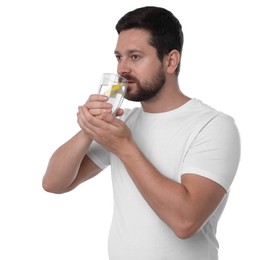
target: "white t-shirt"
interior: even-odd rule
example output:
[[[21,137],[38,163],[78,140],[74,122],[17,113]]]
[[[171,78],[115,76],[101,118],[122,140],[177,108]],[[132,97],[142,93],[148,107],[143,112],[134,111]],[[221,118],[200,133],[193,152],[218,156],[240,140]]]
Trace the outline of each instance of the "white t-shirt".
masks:
[[[239,134],[232,117],[217,111],[196,99],[193,99],[176,109],[162,113],[146,113],[140,108],[135,108],[131,110],[126,110],[122,119],[131,130],[135,141],[140,149],[161,174],[175,181],[180,183],[182,174],[193,173],[206,177],[218,183],[228,191],[236,173],[240,155],[240,143]],[[218,260],[218,242],[216,238],[217,223],[227,201],[228,193],[213,214],[200,230],[189,239],[179,239],[173,232],[153,211],[142,196],[128,174],[121,161],[113,154],[109,153],[99,145],[93,142],[88,150],[88,156],[102,169],[110,165],[113,186],[114,204],[114,211],[109,238],[109,260]]]

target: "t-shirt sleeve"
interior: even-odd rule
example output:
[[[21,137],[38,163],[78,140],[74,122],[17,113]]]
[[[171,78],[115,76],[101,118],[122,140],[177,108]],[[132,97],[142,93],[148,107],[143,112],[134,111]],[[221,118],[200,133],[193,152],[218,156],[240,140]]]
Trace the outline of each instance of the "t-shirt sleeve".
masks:
[[[236,174],[240,157],[240,138],[238,130],[232,117],[222,114],[214,118],[200,130],[190,146],[185,156],[182,167],[182,174],[186,174],[190,173],[197,174],[210,179],[218,183],[228,191]]]
[[[102,169],[105,169],[109,164],[110,166],[110,157],[109,152],[100,145],[93,141],[90,146],[88,150],[87,155],[96,165]]]

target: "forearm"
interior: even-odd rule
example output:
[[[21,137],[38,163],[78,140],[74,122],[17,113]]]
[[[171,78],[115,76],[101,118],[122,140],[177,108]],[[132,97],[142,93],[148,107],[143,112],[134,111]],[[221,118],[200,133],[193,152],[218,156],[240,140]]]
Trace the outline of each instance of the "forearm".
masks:
[[[64,190],[73,183],[77,176],[81,162],[85,155],[92,140],[84,133],[80,131],[68,141],[58,148],[51,157],[48,164],[46,172],[43,179],[43,186],[45,190],[58,193]]]
[[[190,234],[192,233],[191,220],[192,215],[190,195],[184,185],[171,180],[160,173],[141,152],[135,145],[130,145],[128,149],[123,149],[124,153],[119,156],[125,166],[128,173],[144,198],[157,215],[180,237],[183,229],[188,228]]]
[[[98,143],[106,149],[117,156],[123,163],[129,175],[146,201],[155,212],[175,233],[179,238],[187,238],[197,232],[217,207],[225,194],[224,188],[214,181],[194,173],[183,174],[179,183],[168,178],[161,174],[151,163],[140,150],[134,142],[132,133],[125,123],[116,118],[111,115],[105,114],[101,120],[91,116],[84,124],[88,134]],[[84,111],[86,116],[87,110]]]

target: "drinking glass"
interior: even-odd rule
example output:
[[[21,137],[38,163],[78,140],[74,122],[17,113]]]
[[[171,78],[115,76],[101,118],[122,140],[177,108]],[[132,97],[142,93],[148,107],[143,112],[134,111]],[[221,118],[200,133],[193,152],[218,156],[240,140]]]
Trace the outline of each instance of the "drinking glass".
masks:
[[[105,95],[109,98],[108,103],[112,104],[112,114],[115,115],[117,111],[120,107],[123,101],[124,97],[127,87],[127,80],[123,77],[113,73],[103,73],[102,76],[100,85],[99,94],[104,95]]]

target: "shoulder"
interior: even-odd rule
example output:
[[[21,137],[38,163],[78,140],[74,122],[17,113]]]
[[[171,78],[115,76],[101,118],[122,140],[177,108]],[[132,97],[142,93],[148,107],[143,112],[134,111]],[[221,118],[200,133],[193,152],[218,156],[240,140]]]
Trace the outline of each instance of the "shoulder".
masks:
[[[216,148],[224,146],[234,148],[235,152],[240,149],[240,136],[239,131],[234,118],[232,116],[225,113],[217,110],[210,106],[204,103],[199,100],[194,100],[194,117],[195,126],[193,135],[193,139],[194,143],[199,146],[203,144],[203,146],[207,144]]]
[[[141,111],[142,110],[141,107],[135,107],[133,108],[126,108],[124,109],[124,113],[119,119],[127,123],[127,122],[133,118],[137,117],[138,115]]]
[[[198,121],[199,121],[204,118],[208,118],[210,120],[206,120],[207,122],[204,126],[209,125],[212,127],[220,129],[223,127],[230,128],[236,128],[235,120],[232,116],[225,113],[216,109],[209,105],[204,103],[200,100],[196,99],[192,99],[192,111],[193,115],[195,115]]]
[[[234,158],[238,161],[240,154],[241,144],[239,131],[236,125],[234,118],[226,114],[219,112],[216,116],[211,119],[208,123],[203,126],[197,135],[194,141],[194,145],[198,147],[203,147],[203,151],[208,149],[212,150],[212,153],[219,154],[223,157]]]

